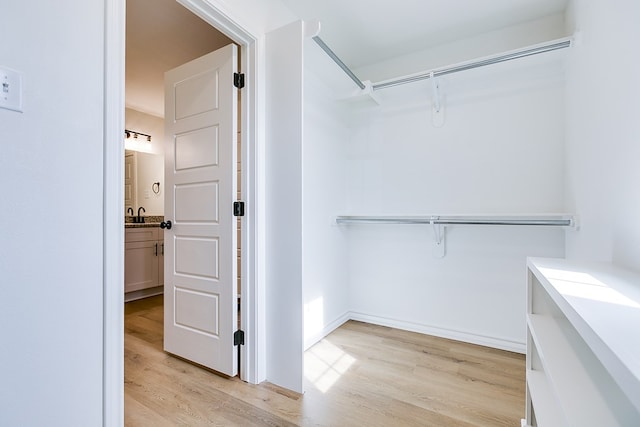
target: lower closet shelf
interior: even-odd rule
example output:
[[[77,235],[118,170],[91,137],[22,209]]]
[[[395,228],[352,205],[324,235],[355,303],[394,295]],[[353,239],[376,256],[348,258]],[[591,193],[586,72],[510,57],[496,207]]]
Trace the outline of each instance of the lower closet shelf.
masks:
[[[529,329],[549,382],[553,388],[563,399],[560,405],[567,419],[572,420],[578,425],[582,426],[591,425],[613,426],[617,424],[615,415],[606,403],[606,398],[593,377],[589,373],[588,368],[600,362],[596,360],[585,360],[590,356],[586,345],[580,343],[580,338],[570,328],[567,321],[556,319],[549,315],[529,314],[528,319]],[[592,355],[589,359],[595,359]],[[589,406],[584,404],[590,402]]]
[[[564,425],[564,416],[560,407],[554,397],[553,392],[548,382],[544,372],[533,370],[527,370],[527,384],[532,401],[534,402],[536,418],[540,425],[551,426],[555,425],[560,426]]]
[[[640,276],[608,265],[572,262],[560,259],[529,258],[527,288],[527,385],[526,418],[521,424],[528,426],[572,426],[589,427],[640,426],[640,403],[637,398],[640,382],[640,357],[636,349],[640,348],[640,338],[633,332],[640,323]]]

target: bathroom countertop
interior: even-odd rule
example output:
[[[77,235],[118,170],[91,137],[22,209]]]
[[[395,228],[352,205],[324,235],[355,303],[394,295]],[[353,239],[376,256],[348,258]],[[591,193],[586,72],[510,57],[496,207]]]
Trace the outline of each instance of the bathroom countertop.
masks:
[[[165,220],[163,216],[143,216],[145,223],[134,223],[133,221],[135,217],[133,216],[125,216],[125,228],[142,228],[159,227],[161,222]]]
[[[161,226],[159,222],[155,222],[135,223],[127,223],[129,222],[125,223],[125,228],[146,228],[157,227]]]

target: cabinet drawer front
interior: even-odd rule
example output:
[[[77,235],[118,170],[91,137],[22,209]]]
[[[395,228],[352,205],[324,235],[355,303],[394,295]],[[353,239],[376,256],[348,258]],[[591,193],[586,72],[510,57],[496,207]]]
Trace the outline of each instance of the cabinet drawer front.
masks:
[[[133,228],[125,229],[125,242],[137,242],[144,241],[157,240],[159,233],[160,228],[154,227],[149,227],[145,228]]]

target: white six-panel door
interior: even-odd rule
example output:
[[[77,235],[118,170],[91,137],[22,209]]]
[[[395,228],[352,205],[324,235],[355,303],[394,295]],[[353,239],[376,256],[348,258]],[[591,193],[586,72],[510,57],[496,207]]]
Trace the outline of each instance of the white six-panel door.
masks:
[[[233,344],[233,335],[237,328],[237,312],[236,221],[233,215],[233,203],[236,192],[237,89],[233,86],[233,75],[237,67],[237,49],[235,45],[229,45],[165,73],[165,178],[167,191],[165,195],[165,221],[172,221],[172,229],[165,229],[164,344],[165,351],[230,376],[237,375],[237,351]]]

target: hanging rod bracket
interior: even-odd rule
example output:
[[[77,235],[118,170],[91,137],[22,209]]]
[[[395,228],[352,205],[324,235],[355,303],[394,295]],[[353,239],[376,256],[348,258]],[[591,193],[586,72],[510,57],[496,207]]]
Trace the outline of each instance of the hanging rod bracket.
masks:
[[[431,225],[433,229],[435,241],[436,241],[436,244],[440,244],[442,240],[442,230],[443,226],[435,221],[439,220],[438,219],[437,217],[431,217],[430,222]]]
[[[439,258],[443,258],[445,255],[445,240],[446,230],[445,226],[438,222],[439,218],[433,215],[430,219],[430,224],[432,225],[434,237],[434,245],[432,249],[432,253],[434,257]]]
[[[431,71],[430,74],[430,78],[432,85],[433,97],[433,101],[434,109],[436,113],[439,113],[441,108],[440,100],[439,87],[439,83],[435,77],[433,71]]]
[[[432,122],[435,127],[442,127],[444,124],[444,106],[442,101],[440,87],[440,83],[434,73],[434,71],[430,71],[430,79],[432,87]]]

